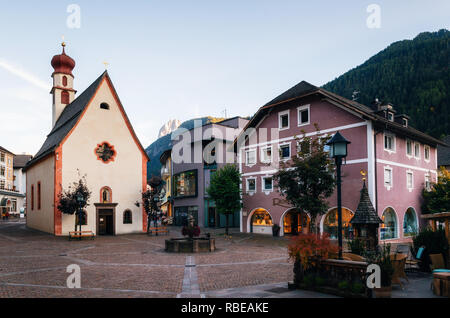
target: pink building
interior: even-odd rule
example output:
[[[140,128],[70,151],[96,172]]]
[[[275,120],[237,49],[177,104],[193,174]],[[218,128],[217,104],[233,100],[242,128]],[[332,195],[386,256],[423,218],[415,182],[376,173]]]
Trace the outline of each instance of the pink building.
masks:
[[[309,136],[323,137],[332,135],[338,131],[351,143],[348,148],[348,155],[342,169],[342,196],[344,237],[348,237],[352,230],[349,223],[358,204],[362,182],[361,170],[366,173],[367,183],[370,198],[379,216],[384,222],[380,227],[380,239],[384,241],[402,241],[407,240],[418,231],[421,211],[421,190],[431,182],[436,181],[437,158],[436,146],[442,142],[410,127],[408,123],[409,117],[405,115],[398,115],[391,105],[369,107],[344,98],[303,81],[259,109],[248,124],[237,141],[238,147],[239,168],[242,174],[243,206],[241,213],[241,231],[268,234],[272,234],[272,225],[277,224],[281,227],[280,235],[293,234],[307,231],[310,221],[308,214],[293,208],[286,202],[277,190],[272,178],[273,174],[279,169],[280,161],[285,160],[296,154],[296,138],[302,136],[302,130]],[[330,211],[317,220],[320,231],[330,233],[332,237],[337,237],[337,199],[335,193],[329,200]],[[314,124],[318,124],[320,132],[316,131]]]

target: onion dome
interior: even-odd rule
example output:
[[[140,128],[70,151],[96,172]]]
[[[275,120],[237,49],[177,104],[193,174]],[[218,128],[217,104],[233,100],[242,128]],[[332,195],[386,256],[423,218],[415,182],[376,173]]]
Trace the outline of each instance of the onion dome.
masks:
[[[73,76],[72,71],[73,70],[75,66],[75,62],[72,58],[65,54],[65,47],[66,45],[63,41],[62,45],[63,49],[62,54],[54,56],[51,61],[51,64],[54,69],[54,73],[52,74],[59,73],[65,74]]]

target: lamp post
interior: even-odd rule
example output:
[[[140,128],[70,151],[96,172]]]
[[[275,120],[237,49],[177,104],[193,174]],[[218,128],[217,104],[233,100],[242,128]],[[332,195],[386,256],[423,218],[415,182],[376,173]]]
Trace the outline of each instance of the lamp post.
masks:
[[[341,190],[341,171],[342,159],[347,156],[347,145],[351,143],[343,137],[338,131],[327,144],[330,148],[330,157],[335,159],[337,171],[337,193],[338,215],[338,233],[339,255],[339,259],[342,259],[342,213]]]
[[[80,193],[78,193],[76,198],[78,205],[78,220],[79,230],[81,233],[82,221],[82,213],[83,213],[82,209],[85,204],[85,200],[83,195]]]

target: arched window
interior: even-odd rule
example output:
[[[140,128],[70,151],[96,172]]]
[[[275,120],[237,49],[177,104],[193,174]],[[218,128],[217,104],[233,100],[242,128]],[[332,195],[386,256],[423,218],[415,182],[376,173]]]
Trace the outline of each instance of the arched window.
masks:
[[[61,94],[61,103],[64,104],[69,104],[69,92],[67,91],[62,91]]]
[[[62,83],[64,87],[67,86],[67,77],[65,76],[63,76],[62,81]]]
[[[128,209],[124,211],[123,216],[123,224],[132,224],[132,212]]]
[[[107,103],[101,103],[100,106],[101,109],[109,110],[110,107],[109,106]]]
[[[404,237],[411,236],[413,236],[417,234],[418,226],[417,221],[416,214],[413,208],[408,208],[404,216],[403,229],[403,233]]]
[[[397,219],[395,211],[391,208],[389,207],[384,211],[381,219],[382,219],[383,223],[381,224],[380,233],[380,239],[383,240],[389,239],[393,239],[398,237],[397,228]]]
[[[110,188],[108,187],[103,187],[100,191],[100,202],[103,203],[111,203],[112,201],[112,192]]]
[[[87,214],[86,210],[83,210],[82,214],[81,225],[87,225]],[[79,215],[78,210],[75,214],[76,222],[77,227],[79,224]]]
[[[252,233],[267,234],[272,234],[272,224],[273,226],[271,215],[264,209],[257,209],[253,214],[251,218],[251,229],[250,229]]]
[[[323,232],[329,234],[331,239],[338,239],[338,218],[337,207],[328,212],[325,216],[323,223]],[[348,239],[350,238],[350,233],[352,229],[350,222],[353,216],[353,212],[345,208],[342,208],[342,228],[343,238]]]

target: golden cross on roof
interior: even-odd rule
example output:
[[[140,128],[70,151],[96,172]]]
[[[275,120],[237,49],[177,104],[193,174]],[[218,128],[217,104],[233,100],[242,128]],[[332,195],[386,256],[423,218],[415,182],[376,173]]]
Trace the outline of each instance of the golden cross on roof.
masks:
[[[107,68],[110,63],[106,61],[104,61],[103,64],[105,65],[105,69],[107,69]]]
[[[62,35],[62,43],[61,44],[64,48],[66,45],[66,44],[64,40],[65,36],[64,38],[64,35]]]

